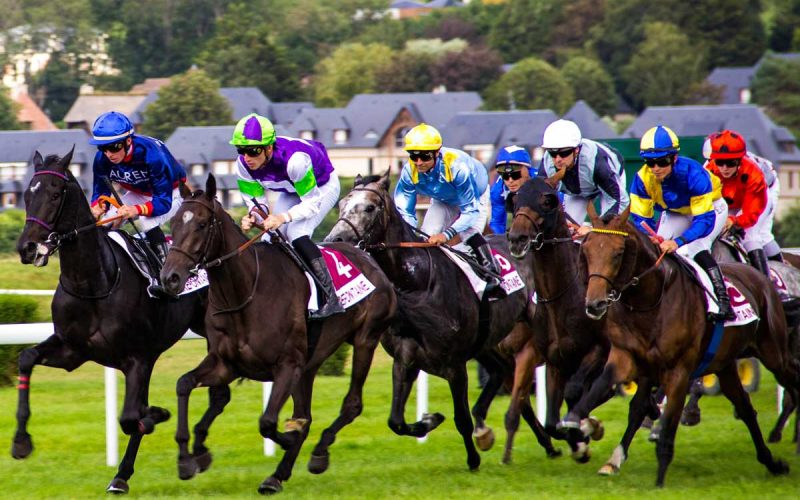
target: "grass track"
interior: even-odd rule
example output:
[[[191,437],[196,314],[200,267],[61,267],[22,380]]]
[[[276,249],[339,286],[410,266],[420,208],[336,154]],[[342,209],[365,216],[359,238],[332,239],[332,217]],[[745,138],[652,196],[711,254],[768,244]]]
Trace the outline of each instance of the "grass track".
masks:
[[[539,498],[695,498],[796,498],[800,489],[800,462],[789,439],[770,448],[793,467],[788,476],[773,478],[757,461],[745,426],[732,418],[730,405],[722,397],[707,397],[701,402],[704,421],[699,427],[679,429],[675,455],[664,490],[654,489],[656,466],[654,448],[641,431],[634,441],[630,458],[619,477],[601,478],[595,474],[622,434],[628,401],[617,397],[595,413],[606,422],[606,438],[593,446],[594,457],[588,465],[577,465],[567,456],[549,461],[528,430],[519,433],[512,466],[500,465],[503,441],[502,418],[509,398],[497,398],[489,419],[499,438],[493,449],[483,454],[480,472],[468,473],[460,437],[454,429],[449,392],[443,380],[430,379],[430,410],[443,412],[448,418],[423,445],[410,438],[395,436],[386,425],[391,394],[390,358],[380,350],[365,388],[365,413],[341,432],[331,451],[331,469],[322,476],[312,476],[305,468],[313,443],[335,416],[345,391],[345,378],[320,377],[315,387],[314,424],[291,478],[282,494],[284,498],[398,498],[513,498],[535,496]],[[0,459],[0,498],[99,498],[116,470],[105,466],[102,369],[93,363],[71,373],[38,366],[33,373],[31,397],[33,414],[29,428],[37,450],[26,461],[14,461],[8,452],[15,425],[16,390],[0,388],[0,436],[7,441]],[[144,439],[131,485],[132,498],[254,498],[258,484],[274,470],[278,458],[264,457],[257,424],[261,401],[261,384],[247,381],[233,387],[233,399],[212,428],[208,443],[215,460],[210,470],[188,482],[177,480],[176,467],[174,383],[179,375],[194,367],[204,355],[203,341],[182,342],[163,356],[154,374],[151,403],[169,408],[174,417]],[[765,434],[776,417],[775,390],[771,375],[765,375],[759,392],[752,394]],[[193,393],[191,412],[192,426],[208,401],[203,388]],[[406,416],[413,418],[413,401]],[[476,388],[471,389],[471,401],[476,397]]]

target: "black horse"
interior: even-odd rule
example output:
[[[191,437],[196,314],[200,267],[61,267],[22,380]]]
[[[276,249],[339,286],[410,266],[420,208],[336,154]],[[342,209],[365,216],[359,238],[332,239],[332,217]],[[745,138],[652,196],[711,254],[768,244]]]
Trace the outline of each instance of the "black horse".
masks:
[[[34,155],[34,174],[24,194],[27,216],[17,247],[22,263],[44,266],[55,251],[59,251],[61,271],[59,283],[52,302],[52,314],[55,332],[43,342],[22,352],[19,358],[20,387],[18,396],[17,427],[11,455],[19,460],[30,455],[34,447],[26,426],[30,417],[29,388],[32,370],[36,363],[72,371],[88,360],[123,371],[126,383],[125,399],[119,422],[124,432],[130,436],[127,448],[116,475],[107,488],[108,492],[125,493],[129,489],[127,481],[133,474],[135,458],[143,435],[153,432],[155,425],[168,419],[169,411],[149,404],[148,393],[151,374],[158,356],[178,340],[189,329],[203,335],[207,293],[203,291],[188,294],[175,301],[156,300],[147,296],[147,283],[123,249],[110,240],[107,229],[97,228],[84,194],[68,167],[72,158],[72,150],[62,158],[50,154],[44,161],[38,151]]]
[[[208,451],[202,444],[213,418],[204,417],[196,427],[193,453],[189,452],[188,404],[191,391],[198,386],[224,387],[239,377],[274,382],[267,408],[259,420],[260,435],[275,441],[286,451],[275,472],[263,481],[258,490],[262,494],[278,493],[288,478],[311,425],[311,403],[314,378],[321,364],[345,342],[353,345],[351,382],[339,416],[323,433],[312,454],[308,469],[314,473],[325,472],[329,463],[329,448],[340,429],[354,420],[363,411],[362,390],[380,337],[387,331],[394,317],[397,301],[391,284],[371,257],[349,245],[329,245],[345,256],[375,287],[370,294],[347,308],[345,312],[318,322],[308,323],[307,309],[310,293],[309,282],[300,268],[280,244],[249,244],[246,237],[216,199],[216,179],[209,174],[205,192],[182,190],[183,204],[171,220],[174,242],[161,274],[162,282],[169,293],[176,293],[182,289],[192,269],[199,265],[207,268],[210,284],[209,305],[205,320],[210,347],[208,355],[195,369],[183,375],[178,382],[178,428],[175,436],[179,447],[179,476],[186,480],[201,470]],[[284,432],[278,431],[278,414],[290,395],[294,401],[293,415]],[[338,274],[355,272],[343,260]]]
[[[489,370],[490,377],[473,411],[478,429],[484,428],[483,419],[493,396],[512,367],[494,348],[518,323],[525,315],[527,300],[525,288],[494,302],[478,299],[463,272],[441,249],[421,245],[413,228],[401,218],[389,193],[388,171],[381,177],[357,178],[354,189],[340,201],[340,218],[325,241],[345,241],[357,243],[372,254],[398,291],[400,319],[391,334],[384,337],[381,342],[393,358],[393,398],[389,426],[396,434],[422,437],[440,425],[444,418],[441,414],[426,415],[418,422],[407,424],[404,417],[404,408],[420,370],[447,379],[453,399],[455,424],[464,441],[468,466],[472,471],[480,466],[480,457],[472,440],[474,428],[467,396],[468,381],[466,362],[474,357]],[[541,444],[551,457],[559,453],[534,417],[531,422]],[[504,238],[490,238],[493,247],[509,260],[508,251]]]

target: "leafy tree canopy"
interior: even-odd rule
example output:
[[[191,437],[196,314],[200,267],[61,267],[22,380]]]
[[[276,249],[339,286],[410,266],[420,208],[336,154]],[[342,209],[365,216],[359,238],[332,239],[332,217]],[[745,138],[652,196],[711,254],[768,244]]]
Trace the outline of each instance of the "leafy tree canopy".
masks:
[[[517,63],[497,81],[488,87],[484,96],[484,108],[490,110],[524,109],[528,110],[539,109],[551,109],[558,114],[564,114],[574,101],[572,88],[555,68],[543,60],[535,58],[527,58]]]
[[[394,52],[388,47],[381,44],[370,44],[350,43],[339,46],[331,55],[320,62],[315,83],[315,101],[318,106],[329,107],[344,106],[355,95],[359,93],[370,93],[376,91],[376,72],[385,62],[393,59]]]
[[[616,97],[613,80],[609,74],[597,60],[581,56],[571,58],[561,69],[561,74],[570,85],[574,93],[576,99],[582,99],[601,116],[610,114],[616,109]]]
[[[751,89],[754,101],[765,108],[767,113],[777,122],[791,129],[796,137],[800,137],[800,62],[772,57],[767,57],[760,66],[754,77]]]
[[[146,108],[143,114],[144,119],[141,130],[146,134],[163,139],[169,136],[178,126],[200,126],[225,125],[234,123],[230,107],[225,99],[219,93],[219,83],[212,79],[203,70],[190,70],[184,74],[174,77],[169,84],[161,88],[158,93],[158,98]]]
[[[23,128],[17,120],[17,116],[19,105],[10,97],[8,89],[0,84],[0,130],[17,130]]]
[[[504,5],[503,9],[498,13],[496,21],[492,27],[489,39],[489,44],[501,53],[506,61],[513,62],[528,56],[542,54],[549,45],[551,38],[551,29],[560,17],[563,6],[561,0],[508,0]]]

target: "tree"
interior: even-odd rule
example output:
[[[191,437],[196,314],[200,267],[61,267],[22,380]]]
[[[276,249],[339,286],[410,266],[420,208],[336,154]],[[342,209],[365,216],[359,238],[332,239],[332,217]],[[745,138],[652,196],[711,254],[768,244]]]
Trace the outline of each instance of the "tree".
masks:
[[[778,52],[784,52],[798,49],[797,40],[798,42],[798,28],[800,28],[800,0],[773,0],[774,10],[769,26],[769,30],[768,45],[771,50]]]
[[[9,91],[5,86],[0,86],[0,130],[17,130],[23,128],[17,119],[17,115],[19,108],[19,104],[14,101],[9,95]]]
[[[179,126],[200,126],[225,125],[234,123],[230,107],[225,99],[219,93],[219,83],[210,78],[203,70],[191,70],[183,74],[172,78],[171,82],[159,90],[157,99],[147,107],[143,113],[142,132],[164,140]]]
[[[435,56],[423,53],[413,55],[403,52],[386,61],[375,69],[375,92],[387,93],[402,92],[430,92],[434,86],[431,74],[431,68],[436,60]]]
[[[615,110],[617,100],[614,88],[613,79],[597,60],[584,57],[572,57],[561,69],[561,74],[570,85],[574,93],[576,99],[582,99],[601,116],[610,114]]]
[[[259,24],[248,30],[240,30],[241,19],[246,17],[249,10],[244,4],[236,4],[231,7],[226,15],[221,18],[216,27],[215,34],[207,43],[196,59],[197,65],[206,71],[210,77],[217,79],[223,86],[255,86],[271,99],[277,101],[287,101],[298,100],[303,94],[300,84],[300,76],[298,68],[289,58],[286,48],[279,43],[272,40],[269,24]]]
[[[484,99],[484,108],[491,110],[516,109],[551,109],[559,114],[564,113],[574,101],[572,89],[557,70],[546,62],[536,58],[528,58],[520,61],[497,81],[486,89]]]
[[[458,52],[450,52],[443,55],[431,65],[430,70],[434,86],[444,85],[450,91],[481,91],[499,77],[501,73],[502,59],[497,51],[484,46],[468,47]]]
[[[800,246],[800,204],[794,203],[780,219],[776,219],[773,232],[778,243],[783,247],[796,247]]]
[[[681,0],[673,0],[672,14],[681,14],[671,19],[676,26],[680,26],[683,32],[693,41],[699,40],[706,53],[706,69],[710,70],[716,67],[752,65],[761,57],[767,45],[767,40],[764,25],[760,17],[761,9],[760,0],[709,0],[688,3]]]
[[[77,74],[75,68],[69,63],[68,56],[61,52],[53,52],[47,65],[41,72],[33,76],[30,87],[32,96],[41,97],[40,105],[53,122],[61,121],[77,98],[81,87],[81,79]]]
[[[369,44],[351,43],[341,45],[328,57],[322,60],[318,66],[317,78],[315,82],[315,100],[317,105],[327,107],[344,106],[355,95],[361,93],[370,93],[376,91],[376,72],[385,62],[393,59],[394,53],[389,47],[379,44]]]
[[[606,0],[566,0],[563,6],[563,11],[556,22],[551,26],[551,44],[548,52],[557,53],[570,48],[583,48],[588,38],[591,27],[602,22],[606,6]]]
[[[767,57],[760,66],[754,77],[751,88],[753,101],[760,105],[765,107],[767,113],[778,123],[791,129],[796,137],[800,137],[800,62],[771,57]]]
[[[675,25],[657,22],[645,25],[646,38],[633,55],[629,63],[622,68],[622,76],[632,103],[636,109],[640,110],[652,105],[670,105],[683,104],[692,85],[701,81],[705,75],[703,71],[704,63],[703,55]]]
[[[561,0],[508,0],[498,15],[489,37],[489,45],[501,53],[506,61],[512,62],[533,55],[541,55],[549,45],[551,38],[551,30],[561,13],[562,5]]]

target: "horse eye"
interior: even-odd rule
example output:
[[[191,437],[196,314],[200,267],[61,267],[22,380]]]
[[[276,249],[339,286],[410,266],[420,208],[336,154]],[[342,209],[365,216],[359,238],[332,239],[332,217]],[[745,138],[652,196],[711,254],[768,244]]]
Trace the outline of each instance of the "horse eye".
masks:
[[[200,230],[201,229],[205,229],[206,225],[206,223],[205,222],[201,222],[198,225]]]
[[[366,206],[365,211],[368,213],[375,211],[376,207],[376,206],[371,204]]]

